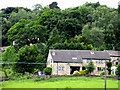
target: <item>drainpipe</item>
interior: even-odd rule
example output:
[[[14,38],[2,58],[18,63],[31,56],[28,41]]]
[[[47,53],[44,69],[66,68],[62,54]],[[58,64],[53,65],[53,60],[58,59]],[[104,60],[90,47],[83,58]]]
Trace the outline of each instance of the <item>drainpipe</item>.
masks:
[[[58,74],[58,61],[57,63],[57,76]]]

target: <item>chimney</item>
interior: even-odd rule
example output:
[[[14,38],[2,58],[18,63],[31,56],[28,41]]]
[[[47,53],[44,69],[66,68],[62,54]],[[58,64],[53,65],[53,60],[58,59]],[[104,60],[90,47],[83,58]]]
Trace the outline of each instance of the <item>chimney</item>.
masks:
[[[93,47],[90,52],[91,54],[95,54],[94,53]]]
[[[113,51],[115,51],[115,47],[113,47]]]
[[[55,49],[53,49],[52,55],[55,55]]]

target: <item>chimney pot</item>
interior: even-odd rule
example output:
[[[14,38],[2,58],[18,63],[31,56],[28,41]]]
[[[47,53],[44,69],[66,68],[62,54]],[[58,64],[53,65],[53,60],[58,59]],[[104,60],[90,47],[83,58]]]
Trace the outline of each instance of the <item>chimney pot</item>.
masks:
[[[55,55],[55,49],[53,49],[52,55]]]

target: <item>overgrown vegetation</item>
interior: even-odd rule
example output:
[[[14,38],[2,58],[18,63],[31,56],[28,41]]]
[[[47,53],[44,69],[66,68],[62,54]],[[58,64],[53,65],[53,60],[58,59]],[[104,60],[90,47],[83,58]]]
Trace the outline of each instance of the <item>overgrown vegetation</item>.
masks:
[[[51,67],[47,67],[43,70],[45,75],[51,75],[52,73],[52,68]]]
[[[4,53],[3,55],[4,61],[11,62],[16,61],[14,62],[19,62],[26,63],[24,62],[35,63],[46,63],[46,61],[49,49],[62,49],[83,50],[89,50],[93,48],[93,46],[95,50],[107,50],[105,49],[111,50],[114,46],[116,50],[120,50],[120,28],[118,24],[120,24],[120,19],[118,19],[120,10],[119,6],[118,9],[112,8],[110,8],[104,5],[100,5],[100,3],[99,2],[95,3],[87,3],[81,6],[70,8],[63,10],[61,10],[59,6],[58,8],[56,1],[48,6],[43,7],[39,4],[35,5],[33,10],[27,9],[29,8],[17,7],[11,7],[5,8],[0,10],[0,23],[2,26],[2,42],[3,46],[7,46],[12,45]],[[27,72],[32,73],[37,69],[42,70],[45,66],[45,64],[38,65],[22,64],[16,63],[18,64],[12,64],[14,65],[9,67],[13,69],[14,73],[23,73]],[[87,68],[90,73],[93,71],[93,68]],[[7,73],[9,73],[8,71],[4,70],[5,73],[7,78]],[[36,44],[37,45],[29,46],[32,44]],[[13,45],[13,40],[15,43],[14,47]],[[7,57],[7,53],[9,54]],[[3,68],[5,69],[5,65]]]

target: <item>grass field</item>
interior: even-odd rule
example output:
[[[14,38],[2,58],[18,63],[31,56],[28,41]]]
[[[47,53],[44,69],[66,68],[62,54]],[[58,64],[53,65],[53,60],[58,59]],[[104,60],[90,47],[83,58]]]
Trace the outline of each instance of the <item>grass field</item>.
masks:
[[[19,80],[11,80],[2,82],[2,88],[104,88],[104,78],[102,77],[56,77],[52,78],[40,81],[35,82],[33,79]],[[118,88],[118,80],[113,79],[111,78],[107,78],[107,88]]]

